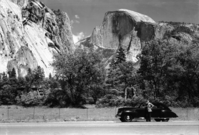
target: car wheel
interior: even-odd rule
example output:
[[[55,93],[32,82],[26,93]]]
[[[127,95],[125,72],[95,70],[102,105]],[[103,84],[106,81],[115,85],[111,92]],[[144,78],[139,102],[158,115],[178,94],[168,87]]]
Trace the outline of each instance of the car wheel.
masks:
[[[160,122],[162,120],[160,119],[155,119],[156,122]]]
[[[161,120],[164,122],[168,122],[169,120],[169,118],[165,118]]]
[[[122,121],[125,122],[131,122],[133,118],[130,114],[124,114],[122,117]]]

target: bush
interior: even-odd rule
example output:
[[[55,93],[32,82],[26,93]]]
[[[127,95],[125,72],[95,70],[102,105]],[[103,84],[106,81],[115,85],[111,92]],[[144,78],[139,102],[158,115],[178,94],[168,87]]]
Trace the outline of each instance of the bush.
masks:
[[[68,98],[67,97],[67,96],[63,90],[55,89],[56,90],[52,90],[46,99],[44,103],[44,105],[46,105],[50,107],[56,107],[54,106],[63,107],[69,106],[68,105],[70,102]]]
[[[133,107],[139,104],[144,102],[145,100],[141,97],[136,97],[130,98],[126,100],[123,98],[119,96],[120,97],[113,95],[109,94],[105,96],[97,101],[96,106],[97,107],[99,108],[104,107],[112,107],[127,106],[131,106]]]
[[[193,103],[192,103],[194,107],[199,107],[199,97],[194,97],[193,99]]]
[[[139,104],[145,102],[145,100],[141,97],[134,97],[130,99],[127,99],[125,102],[125,99],[122,105],[125,106],[130,106],[135,107]]]
[[[11,105],[15,103],[15,100],[16,92],[15,88],[8,84],[9,85],[4,85],[4,88],[3,86],[1,90],[0,88],[0,104],[7,105]]]
[[[29,107],[34,106],[43,105],[44,99],[45,98],[37,95],[39,94],[35,91],[30,91],[29,93],[23,94],[22,93],[21,98],[18,97],[20,96],[16,97],[17,103],[23,105],[21,106]]]
[[[110,107],[117,106],[117,102],[119,98],[116,96],[112,94],[108,94],[106,95],[102,98],[97,101],[96,106],[96,107],[100,107],[98,108],[103,107]]]

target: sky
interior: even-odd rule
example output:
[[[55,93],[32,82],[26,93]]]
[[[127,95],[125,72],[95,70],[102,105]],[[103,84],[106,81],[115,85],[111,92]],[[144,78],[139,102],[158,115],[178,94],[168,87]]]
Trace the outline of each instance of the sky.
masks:
[[[72,30],[73,34],[79,37],[87,36],[91,34],[94,27],[97,26],[101,25],[105,14],[108,11],[114,11],[118,9],[127,9],[131,10],[147,15],[157,22],[162,21],[187,22],[199,24],[199,0],[39,0],[41,1],[47,6],[51,8],[52,9],[59,9],[66,12],[68,14],[72,24]]]

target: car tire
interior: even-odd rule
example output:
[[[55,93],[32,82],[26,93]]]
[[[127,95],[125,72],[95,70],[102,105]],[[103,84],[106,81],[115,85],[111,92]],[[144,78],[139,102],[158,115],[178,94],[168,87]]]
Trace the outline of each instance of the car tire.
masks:
[[[133,117],[129,114],[124,114],[121,119],[122,122],[132,122]]]
[[[160,122],[162,120],[160,119],[155,119],[156,122]]]
[[[168,122],[169,120],[169,118],[165,118],[161,120],[164,122]]]
[[[120,118],[120,120],[121,122],[125,122],[123,118]]]

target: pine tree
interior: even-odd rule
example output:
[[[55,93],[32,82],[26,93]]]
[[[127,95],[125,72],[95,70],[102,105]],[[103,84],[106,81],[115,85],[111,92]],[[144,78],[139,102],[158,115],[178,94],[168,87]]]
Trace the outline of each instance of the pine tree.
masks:
[[[133,67],[133,63],[131,62],[126,62],[118,63],[120,64],[115,63],[115,59],[112,59],[111,63],[110,63],[105,84],[106,84],[106,89],[111,93],[112,89],[116,93],[123,96],[124,98],[124,95],[126,87],[128,87],[134,85],[135,81],[136,70]]]
[[[121,72],[119,67],[118,65],[124,62],[125,62],[126,58],[124,51],[123,47],[122,49],[120,42],[121,44],[121,36],[119,36],[119,47],[117,51],[116,56],[112,58],[112,60],[109,65],[109,70],[108,68],[107,76],[105,84],[106,84],[106,88],[111,94],[111,91],[114,91],[114,93],[119,94],[121,93],[121,90],[123,86],[121,85],[124,85],[120,83],[119,78],[121,76]]]
[[[118,64],[126,61],[126,56],[123,48],[122,47],[121,43],[122,39],[121,35],[119,35],[119,45],[116,55],[116,64]]]
[[[118,67],[115,61],[117,60],[115,59],[114,57],[109,65],[109,68],[107,72],[107,76],[106,80],[105,84],[106,82],[106,88],[109,90],[113,89],[117,89],[116,86],[117,82],[116,82],[118,74]]]
[[[52,78],[51,72],[49,75],[49,80],[53,79]]]
[[[2,80],[5,81],[9,80],[8,79],[8,78],[5,72],[3,72],[2,76]]]
[[[39,66],[38,65],[37,69],[36,69],[32,71],[29,67],[28,72],[28,73],[25,78],[26,80],[26,90],[29,91],[33,86],[40,87],[41,84],[43,83],[45,75],[44,74],[44,70]]]
[[[16,78],[16,72],[14,68],[13,67],[12,71],[9,71],[8,73],[10,80],[12,78]]]
[[[116,57],[116,64],[118,64],[126,61],[126,57],[124,51],[124,49],[120,46],[116,54],[117,54]]]

